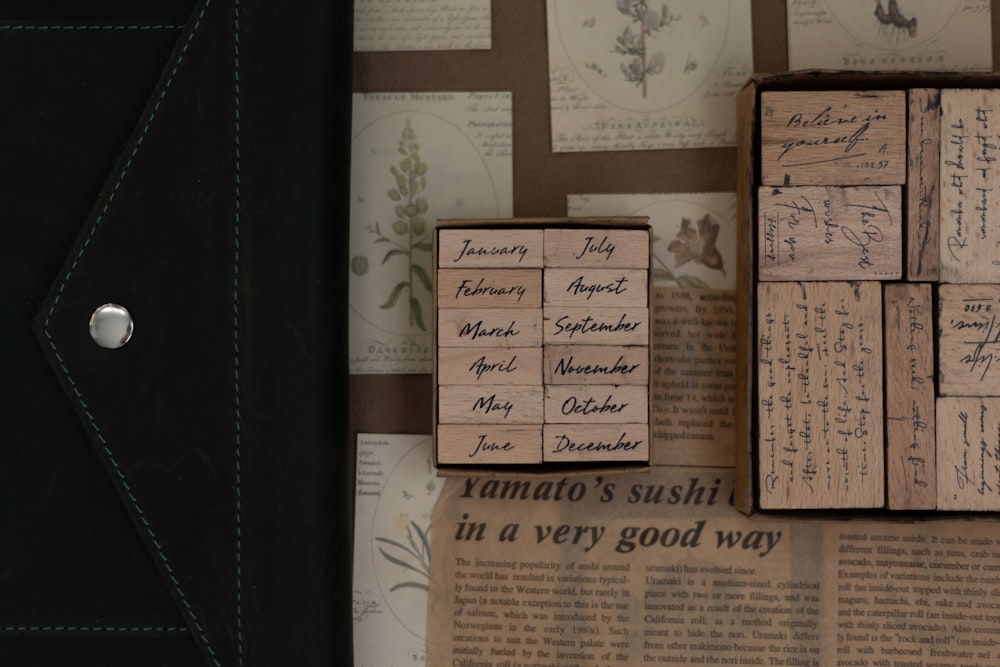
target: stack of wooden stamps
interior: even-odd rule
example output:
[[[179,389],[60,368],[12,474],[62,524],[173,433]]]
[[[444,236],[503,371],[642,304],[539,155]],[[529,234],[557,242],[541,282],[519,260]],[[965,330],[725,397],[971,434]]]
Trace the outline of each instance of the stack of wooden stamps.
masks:
[[[592,221],[559,226],[538,221],[451,221],[439,223],[435,247],[436,361],[436,455],[438,465],[528,465],[548,463],[647,463],[649,458],[649,298],[650,232],[647,224],[625,226],[597,225]]]
[[[755,420],[757,502],[762,509],[881,508],[896,510],[1000,510],[1000,149],[1000,89],[917,87],[892,90],[762,90],[759,105],[759,180],[756,186],[754,363],[755,383],[751,418]]]

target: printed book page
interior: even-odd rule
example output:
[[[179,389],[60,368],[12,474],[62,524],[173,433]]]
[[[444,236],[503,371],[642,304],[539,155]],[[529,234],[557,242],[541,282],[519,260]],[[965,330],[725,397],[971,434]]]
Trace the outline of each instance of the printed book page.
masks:
[[[633,0],[547,0],[552,148],[554,152],[618,151],[735,146],[737,142],[735,96],[753,70],[750,0],[718,0],[711,2],[684,0],[662,3]]]
[[[357,479],[355,495],[355,536],[353,604],[354,658],[356,667],[388,667],[407,664],[425,664],[427,594],[430,574],[430,553],[431,512],[443,483],[434,470],[431,436],[425,435],[359,434],[357,440]]]
[[[354,95],[353,118],[350,251],[350,373],[355,374],[429,374],[432,370],[432,231],[438,219],[511,217],[512,211],[512,95],[508,92],[401,93],[359,93]]]
[[[360,52],[375,51],[487,50],[491,48],[491,0],[354,0],[354,50]]]
[[[653,318],[651,332],[652,361],[650,381],[652,432],[651,461],[661,465],[732,466],[736,397],[736,193],[691,193],[683,194],[603,194],[571,195],[568,199],[569,216],[628,215],[648,217],[653,233],[650,300]]]
[[[833,0],[790,0],[787,4],[788,54],[790,70],[814,68],[869,71],[886,70],[934,71],[988,71],[992,70],[991,33],[991,6],[989,0],[867,0],[848,2]]]

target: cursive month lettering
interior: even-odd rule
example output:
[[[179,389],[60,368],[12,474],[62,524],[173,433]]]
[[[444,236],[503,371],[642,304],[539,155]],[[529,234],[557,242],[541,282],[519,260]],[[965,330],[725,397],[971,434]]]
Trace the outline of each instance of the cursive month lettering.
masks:
[[[575,259],[582,259],[585,255],[602,254],[606,255],[605,260],[610,260],[611,256],[615,249],[615,245],[609,241],[607,236],[605,235],[602,240],[596,243],[594,241],[596,237],[592,236],[586,237],[583,247],[579,254],[575,256]]]
[[[499,286],[488,284],[485,278],[480,278],[475,286],[472,286],[472,281],[467,279],[463,279],[456,289],[455,300],[464,297],[493,296],[500,297],[516,295],[516,302],[520,302],[526,292],[525,286],[521,284],[515,284],[507,286]]]
[[[524,244],[517,244],[502,246],[493,245],[491,246],[476,246],[472,244],[472,239],[464,239],[463,244],[459,251],[458,255],[451,260],[453,263],[458,262],[467,257],[479,257],[502,256],[512,255],[517,256],[519,262],[523,261],[527,253],[528,249]]]
[[[597,414],[616,414],[621,412],[629,406],[629,402],[617,403],[613,401],[613,395],[610,394],[600,403],[591,396],[581,400],[578,396],[571,396],[564,401],[560,409],[562,414],[567,416],[572,415],[580,415],[587,416]]]
[[[514,405],[508,400],[501,400],[497,399],[496,393],[489,396],[481,396],[477,398],[472,407],[472,412],[480,412],[485,415],[491,415],[495,413],[503,413],[503,418],[508,419]]]
[[[461,328],[459,332],[459,337],[468,337],[472,340],[489,337],[502,338],[511,338],[520,334],[520,330],[514,329],[515,322],[513,320],[507,327],[485,327],[483,321],[480,320],[474,323],[470,322],[465,323]]]
[[[485,355],[480,357],[471,364],[468,370],[475,373],[477,381],[481,380],[484,374],[496,372],[499,373],[512,373],[518,370],[516,363],[518,354],[514,354],[511,358],[495,362],[487,362]]]
[[[488,452],[505,452],[514,450],[514,446],[510,441],[502,442],[495,441],[487,438],[486,434],[480,434],[476,445],[474,449],[467,457],[474,458],[481,453]]]
[[[628,321],[628,313],[623,313],[616,323],[612,323],[596,320],[588,314],[578,321],[570,321],[570,317],[565,315],[559,318],[555,323],[556,330],[554,335],[559,335],[565,332],[569,339],[578,334],[632,332],[638,329],[642,323]]]
[[[566,288],[566,292],[576,296],[582,294],[586,294],[586,299],[589,300],[596,294],[605,294],[621,295],[629,289],[624,285],[629,281],[627,277],[623,275],[617,279],[607,283],[586,283],[582,275],[575,278]]]
[[[626,376],[635,371],[642,364],[624,364],[624,355],[619,355],[616,361],[611,365],[603,364],[580,364],[574,365],[574,354],[567,357],[561,357],[554,368],[554,375],[563,376],[616,375]]]
[[[576,441],[565,434],[559,434],[556,438],[556,443],[552,451],[557,453],[562,452],[606,452],[633,451],[642,445],[644,441],[640,439],[632,440],[627,438],[627,433],[622,432],[615,441],[606,441],[602,439],[592,440]]]

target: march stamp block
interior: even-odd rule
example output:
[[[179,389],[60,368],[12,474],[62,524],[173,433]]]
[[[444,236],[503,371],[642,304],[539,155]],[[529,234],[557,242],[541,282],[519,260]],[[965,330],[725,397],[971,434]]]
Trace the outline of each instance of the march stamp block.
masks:
[[[820,186],[763,187],[758,190],[758,280],[893,280],[902,277],[903,216],[901,187],[897,186],[860,186],[856,187]]]
[[[438,345],[442,347],[536,347],[542,344],[542,313],[540,309],[439,309],[438,314]]]
[[[896,185],[905,183],[907,167],[906,148],[907,106],[906,93],[902,90],[880,91],[875,90],[803,91],[762,91],[760,117],[760,161],[762,184],[779,186],[814,185]]]

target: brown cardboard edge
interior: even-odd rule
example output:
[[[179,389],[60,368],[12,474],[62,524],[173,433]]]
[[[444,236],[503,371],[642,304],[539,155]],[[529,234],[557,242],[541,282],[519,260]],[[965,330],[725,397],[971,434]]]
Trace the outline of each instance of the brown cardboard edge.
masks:
[[[759,180],[758,155],[755,148],[759,133],[760,93],[765,91],[804,90],[814,91],[849,89],[862,90],[879,90],[921,88],[955,88],[1000,87],[1000,72],[964,73],[960,72],[854,71],[811,69],[777,73],[755,73],[747,79],[737,96],[738,141],[737,146],[737,218],[738,222],[737,263],[738,276],[745,278],[737,289],[737,391],[735,453],[734,505],[741,513],[774,516],[856,516],[843,510],[811,511],[783,510],[779,511],[761,510],[757,503],[756,462],[756,421],[754,417],[756,386],[754,375],[756,356],[755,334],[756,318],[756,245],[755,230],[756,208],[755,185]],[[899,516],[903,511],[886,508],[864,511],[866,516]],[[931,511],[929,515],[942,518],[954,517],[962,513]]]
[[[598,228],[613,227],[644,230],[652,237],[652,231],[648,216],[587,216],[579,217],[475,218],[453,218],[437,220],[433,235],[431,264],[432,268],[432,407],[432,442],[433,464],[438,477],[463,477],[476,476],[505,479],[529,476],[536,477],[649,472],[653,464],[652,427],[652,392],[647,390],[647,422],[648,455],[646,461],[624,462],[614,465],[600,463],[558,464],[546,463],[526,465],[467,466],[455,464],[440,464],[437,458],[438,402],[437,355],[438,346],[437,317],[437,260],[439,252],[439,230],[446,229],[497,227],[551,228],[555,227]],[[652,307],[649,300],[652,286],[651,279],[647,284],[647,307],[649,314],[650,339],[647,351],[650,370],[652,366]],[[649,266],[652,267],[652,242],[649,246]]]

